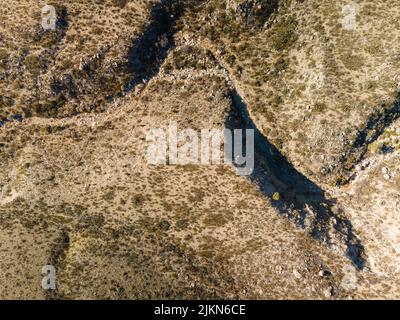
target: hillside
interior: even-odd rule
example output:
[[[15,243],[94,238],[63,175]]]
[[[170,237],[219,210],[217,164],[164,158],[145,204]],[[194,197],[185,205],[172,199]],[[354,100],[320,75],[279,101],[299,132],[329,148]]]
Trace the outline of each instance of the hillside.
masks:
[[[400,4],[396,1],[354,1],[350,8],[347,1],[307,0],[118,0],[52,1],[57,14],[55,30],[45,30],[41,24],[41,13],[46,1],[9,1],[0,10],[0,171],[0,299],[346,299],[399,298],[400,226],[400,115],[398,95],[400,65],[398,57]],[[254,168],[249,175],[239,175],[240,167],[228,163],[212,164],[151,164],[148,157],[149,131],[169,128],[173,124],[196,133],[214,129],[249,129],[254,131]],[[51,264],[57,272],[57,290],[43,290],[41,269]],[[343,23],[344,9],[354,10],[356,25],[348,29]]]

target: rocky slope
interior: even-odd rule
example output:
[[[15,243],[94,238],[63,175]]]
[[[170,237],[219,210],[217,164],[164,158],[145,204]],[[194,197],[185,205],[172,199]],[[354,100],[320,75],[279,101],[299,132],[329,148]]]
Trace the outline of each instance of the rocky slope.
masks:
[[[2,298],[113,298],[265,298],[296,299],[394,298],[400,296],[398,269],[400,241],[399,119],[397,92],[399,4],[390,0],[379,6],[372,1],[355,2],[357,27],[347,31],[341,23],[345,1],[255,0],[162,0],[158,1],[73,1],[57,4],[57,30],[47,31],[40,27],[40,11],[45,3],[29,5],[10,0],[0,13],[9,22],[0,28],[0,188],[1,286]],[[250,177],[238,176],[231,165],[156,166],[147,164],[147,133],[154,128],[166,128],[174,121],[180,128],[205,129],[229,127],[255,130],[255,171]],[[57,271],[57,291],[41,290],[42,265],[53,264]],[[24,17],[26,28],[21,28],[20,17]]]

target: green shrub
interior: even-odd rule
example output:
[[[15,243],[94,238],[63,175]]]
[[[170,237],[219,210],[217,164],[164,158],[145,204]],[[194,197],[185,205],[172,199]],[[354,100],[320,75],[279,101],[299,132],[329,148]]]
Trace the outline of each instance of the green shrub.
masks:
[[[364,58],[361,56],[357,55],[353,55],[349,53],[348,54],[344,54],[341,59],[344,65],[347,69],[355,71],[358,70],[364,66]]]
[[[219,227],[224,225],[228,222],[224,215],[222,214],[210,214],[205,217],[204,222],[205,225],[211,227]]]
[[[8,56],[8,54],[6,50],[4,49],[0,49],[0,67],[1,67],[5,66]]]
[[[121,7],[119,8],[124,8],[128,2],[130,0],[112,0],[113,5],[116,6]]]
[[[38,73],[40,70],[40,58],[35,55],[30,55],[25,58],[24,64],[30,73]]]
[[[132,203],[134,207],[138,207],[143,205],[144,201],[145,200],[143,195],[139,194],[137,194],[132,197]]]
[[[291,18],[284,19],[276,24],[272,30],[273,38],[273,45],[276,50],[281,51],[289,49],[296,41],[298,37],[295,30],[297,25],[297,22],[294,17],[289,17]]]

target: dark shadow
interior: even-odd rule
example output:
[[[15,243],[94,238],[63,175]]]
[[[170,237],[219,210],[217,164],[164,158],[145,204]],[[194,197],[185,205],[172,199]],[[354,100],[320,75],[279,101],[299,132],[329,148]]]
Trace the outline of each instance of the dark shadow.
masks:
[[[364,269],[364,261],[363,256],[364,248],[360,241],[353,232],[352,224],[340,211],[335,214],[332,210],[334,200],[327,199],[323,190],[317,185],[295,169],[279,151],[276,147],[271,144],[255,125],[250,116],[246,105],[238,93],[234,89],[231,93],[233,107],[225,124],[227,129],[254,129],[255,139],[255,168],[250,177],[258,185],[265,196],[271,199],[272,205],[282,214],[302,228],[309,230],[313,237],[330,245],[338,238],[346,247],[346,253],[358,269]],[[277,202],[271,198],[275,192],[279,193],[280,198]],[[332,240],[332,226],[336,238]]]
[[[65,5],[58,5],[60,6],[56,6],[57,18],[56,25],[57,29],[61,31],[61,32],[64,37],[69,27],[69,25],[68,16],[69,16],[67,8]]]
[[[377,139],[385,130],[389,126],[397,119],[400,117],[400,93],[397,93],[394,103],[392,104],[390,108],[386,108],[381,112],[376,112],[369,117],[366,125],[358,134],[357,138],[353,144],[351,149],[357,149],[373,142],[377,140]],[[374,133],[371,137],[369,134],[372,130]]]
[[[384,104],[382,111],[377,111],[370,115],[365,126],[358,132],[357,137],[350,149],[350,153],[348,153],[341,159],[344,164],[351,156],[355,154],[357,161],[353,163],[352,168],[363,159],[368,150],[367,146],[375,141],[384,133],[385,129],[389,126],[396,120],[400,117],[400,91],[396,95],[396,96],[394,101],[388,109]],[[390,148],[386,150],[382,150],[383,153],[387,152],[387,154],[391,152]],[[354,175],[349,177],[350,181]],[[349,180],[343,181],[345,184]]]
[[[158,73],[161,65],[166,58],[170,49],[175,46],[174,39],[174,25],[184,12],[184,6],[182,0],[163,0],[152,8],[150,17],[150,22],[145,29],[140,37],[134,41],[128,53],[128,61],[127,72],[132,74],[133,78],[125,85],[124,94],[130,91],[137,85],[146,81]]]
[[[240,15],[247,26],[253,26],[257,28],[262,28],[267,21],[274,12],[278,11],[279,7],[279,0],[262,0],[257,2],[253,1],[244,1],[239,4],[236,9],[236,13]]]
[[[163,0],[151,7],[149,22],[137,39],[135,39],[128,51],[127,63],[115,70],[116,76],[122,76],[130,79],[124,85],[123,90],[104,95],[104,102],[112,102],[114,99],[123,97],[139,84],[147,81],[158,74],[160,68],[167,56],[169,52],[175,45],[174,41],[175,25],[184,12],[184,0]],[[79,99],[79,92],[72,75],[68,75],[62,80],[53,77],[50,87],[53,94],[53,98],[46,106],[46,110],[49,109],[55,114],[46,115],[50,117],[56,116],[59,108],[70,98]],[[39,29],[36,36],[37,41],[42,41],[44,36],[52,37],[52,43],[58,43],[64,36],[69,27],[68,16],[68,12],[65,6],[56,5],[57,19],[57,32],[50,33],[43,29]],[[96,66],[86,62],[82,67],[87,78],[94,80]],[[0,120],[0,127],[4,126],[6,122],[16,120],[12,118]],[[102,86],[107,87],[107,83],[97,83],[97,87]],[[72,116],[78,114],[78,112],[72,112]],[[90,88],[86,88],[87,92],[91,93]],[[103,53],[99,53],[102,58]],[[110,81],[114,81],[113,77]]]

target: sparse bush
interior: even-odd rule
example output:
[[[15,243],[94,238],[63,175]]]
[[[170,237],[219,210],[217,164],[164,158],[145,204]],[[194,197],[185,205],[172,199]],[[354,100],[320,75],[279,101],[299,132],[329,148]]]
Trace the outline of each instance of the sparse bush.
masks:
[[[35,55],[30,55],[25,58],[24,64],[28,70],[30,72],[34,74],[38,73],[40,70],[40,58]]]
[[[295,30],[297,25],[297,20],[293,17],[289,17],[291,18],[284,19],[276,24],[272,30],[273,38],[273,45],[276,50],[279,51],[287,50],[294,44],[298,37]]]
[[[141,194],[135,194],[132,198],[132,203],[134,207],[138,207],[142,206],[145,200],[143,195]]]
[[[112,0],[113,5],[116,6],[121,7],[119,8],[124,8],[128,2],[130,0]]]
[[[4,49],[0,49],[0,67],[4,67],[6,63],[8,58],[8,54],[6,50]]]

